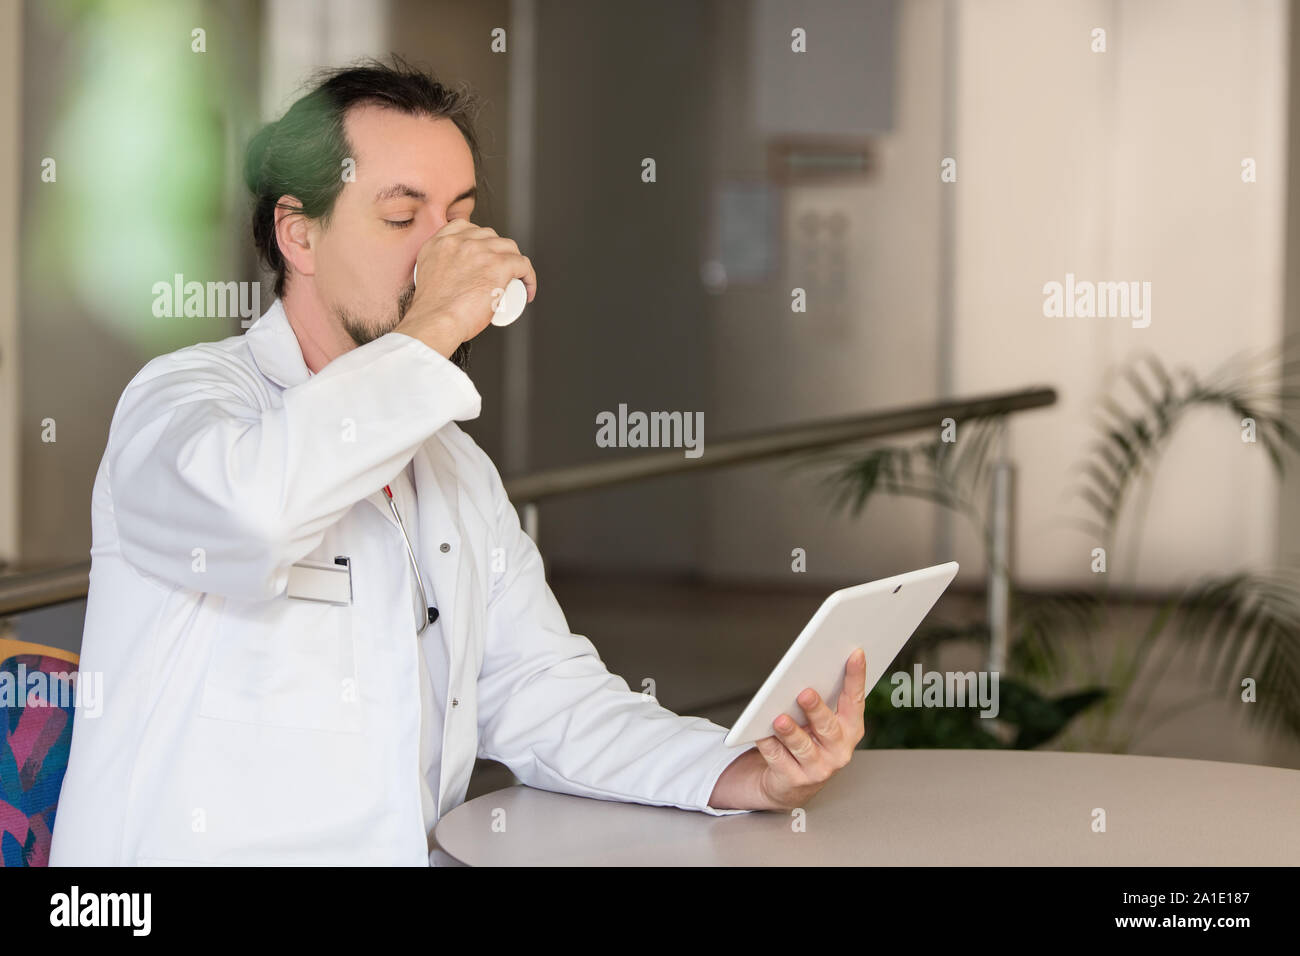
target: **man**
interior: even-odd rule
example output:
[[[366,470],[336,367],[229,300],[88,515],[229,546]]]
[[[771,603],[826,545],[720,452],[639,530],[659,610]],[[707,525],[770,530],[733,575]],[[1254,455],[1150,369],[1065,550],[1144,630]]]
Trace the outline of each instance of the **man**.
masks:
[[[537,275],[513,242],[472,223],[478,156],[467,96],[405,66],[372,65],[334,72],[251,142],[246,165],[256,244],[274,276],[278,301],[243,335],[154,358],[128,385],[116,409],[93,494],[92,568],[81,667],[103,673],[103,716],[78,718],[53,838],[53,864],[240,863],[263,864],[427,864],[437,817],[463,801],[476,755],[497,759],[529,785],[605,799],[666,805],[718,814],[798,806],[821,787],[861,740],[865,663],[855,653],[837,709],[807,701],[808,731],[796,725],[741,751],[723,747],[723,729],[705,719],[676,716],[607,672],[588,639],[570,631],[493,464],[455,422],[479,415],[482,399],[463,369],[469,342],[489,323],[499,291],[516,277],[536,296]]]

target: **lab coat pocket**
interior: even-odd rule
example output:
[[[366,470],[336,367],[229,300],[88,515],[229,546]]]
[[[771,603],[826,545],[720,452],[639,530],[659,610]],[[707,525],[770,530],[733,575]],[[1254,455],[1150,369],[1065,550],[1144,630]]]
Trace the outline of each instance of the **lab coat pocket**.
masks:
[[[285,728],[352,734],[361,732],[360,706],[356,686],[353,608],[281,596],[266,602],[251,604],[228,603],[221,614],[204,682],[200,716]]]

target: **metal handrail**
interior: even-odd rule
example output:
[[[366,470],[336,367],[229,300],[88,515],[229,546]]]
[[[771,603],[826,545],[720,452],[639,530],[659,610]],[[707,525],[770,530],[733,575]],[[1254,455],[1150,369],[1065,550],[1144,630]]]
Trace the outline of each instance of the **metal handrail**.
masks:
[[[730,466],[853,441],[934,427],[943,418],[962,420],[1053,405],[1058,395],[1052,387],[1037,387],[1018,391],[995,393],[964,400],[947,400],[879,412],[788,426],[722,440],[706,446],[706,455],[685,459],[681,449],[637,454],[608,462],[593,462],[541,471],[503,480],[510,500],[527,502],[670,474]]]
[[[84,598],[88,590],[90,561],[38,571],[0,577],[0,616],[24,612]]]
[[[1048,406],[1056,402],[1056,390],[1046,386],[1010,392],[995,393],[964,400],[947,400],[873,413],[782,427],[715,442],[707,446],[707,454],[695,459],[684,457],[680,449],[641,454],[610,462],[596,462],[542,471],[503,481],[509,497],[532,508],[539,499],[580,492],[663,475],[748,463],[843,443],[934,427],[944,417],[958,421]],[[0,616],[24,612],[87,597],[90,562],[27,573],[0,576]]]

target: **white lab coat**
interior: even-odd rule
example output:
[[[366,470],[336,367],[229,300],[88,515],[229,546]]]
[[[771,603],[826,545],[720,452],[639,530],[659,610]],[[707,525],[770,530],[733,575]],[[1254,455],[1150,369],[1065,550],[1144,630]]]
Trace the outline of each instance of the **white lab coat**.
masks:
[[[447,648],[428,665],[444,707],[436,801],[439,815],[463,802],[476,755],[498,760],[531,786],[604,799],[672,806],[722,815],[706,805],[718,776],[744,749],[723,746],[724,729],[704,718],[676,716],[607,671],[590,641],[570,630],[491,460],[454,422],[478,417],[482,400],[467,374],[434,350],[405,334],[389,333],[338,358],[311,377],[281,303],[277,302],[244,335],[181,349],[148,362],[119,400],[92,494],[92,567],[80,668],[102,674],[103,714],[78,713],[53,836],[51,864],[428,864],[419,779],[420,714],[412,575],[399,531],[378,492],[414,458],[419,530],[407,528],[437,605]],[[289,567],[299,561],[330,563],[340,554],[351,558],[353,604],[345,608],[286,597]]]

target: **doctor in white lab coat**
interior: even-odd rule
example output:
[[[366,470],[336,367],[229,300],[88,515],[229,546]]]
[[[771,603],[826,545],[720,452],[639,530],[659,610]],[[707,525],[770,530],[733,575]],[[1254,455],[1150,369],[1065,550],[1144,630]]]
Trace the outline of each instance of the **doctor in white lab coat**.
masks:
[[[425,864],[429,853],[421,780],[426,780],[440,814],[462,802],[476,755],[498,760],[531,785],[608,799],[666,804],[706,811],[718,775],[741,752],[722,746],[723,729],[703,719],[675,716],[607,672],[587,638],[572,634],[546,582],[538,551],[519,523],[491,460],[454,422],[477,416],[481,400],[466,373],[416,339],[394,332],[338,358],[312,377],[279,301],[245,335],[159,357],[136,376],[119,404],[93,495],[93,565],[81,669],[103,673],[103,714],[78,718],[54,833],[53,863],[122,864],[155,862]],[[411,463],[419,510],[411,536],[438,619],[416,639],[414,574],[382,490]],[[337,555],[351,559],[352,605],[339,607],[285,596],[290,565],[305,561],[331,563]],[[427,663],[438,760],[421,763],[421,697]]]
[[[481,396],[454,357],[491,317],[492,290],[519,276],[534,296],[537,276],[513,243],[469,222],[474,166],[463,127],[442,116],[343,99],[334,91],[358,177],[337,192],[327,218],[277,195],[258,245],[281,275],[281,297],[245,334],[155,357],[130,381],[117,406],[92,496],[92,567],[80,669],[102,674],[102,714],[78,714],[53,837],[52,864],[427,864],[435,820],[463,801],[476,756],[501,761],[528,785],[603,799],[666,805],[713,814],[798,804],[844,763],[861,734],[861,691],[845,686],[858,715],[843,721],[818,700],[812,726],[734,750],[723,745],[724,729],[704,719],[673,714],[607,671],[589,640],[570,631],[493,463],[457,423],[480,414]],[[342,568],[347,603],[324,603],[293,595],[295,573],[312,564]],[[389,486],[438,617],[420,633],[419,587],[384,486]],[[250,187],[276,162],[274,137],[250,148]],[[392,78],[352,75],[347,89]],[[418,260],[419,289],[408,279]]]

